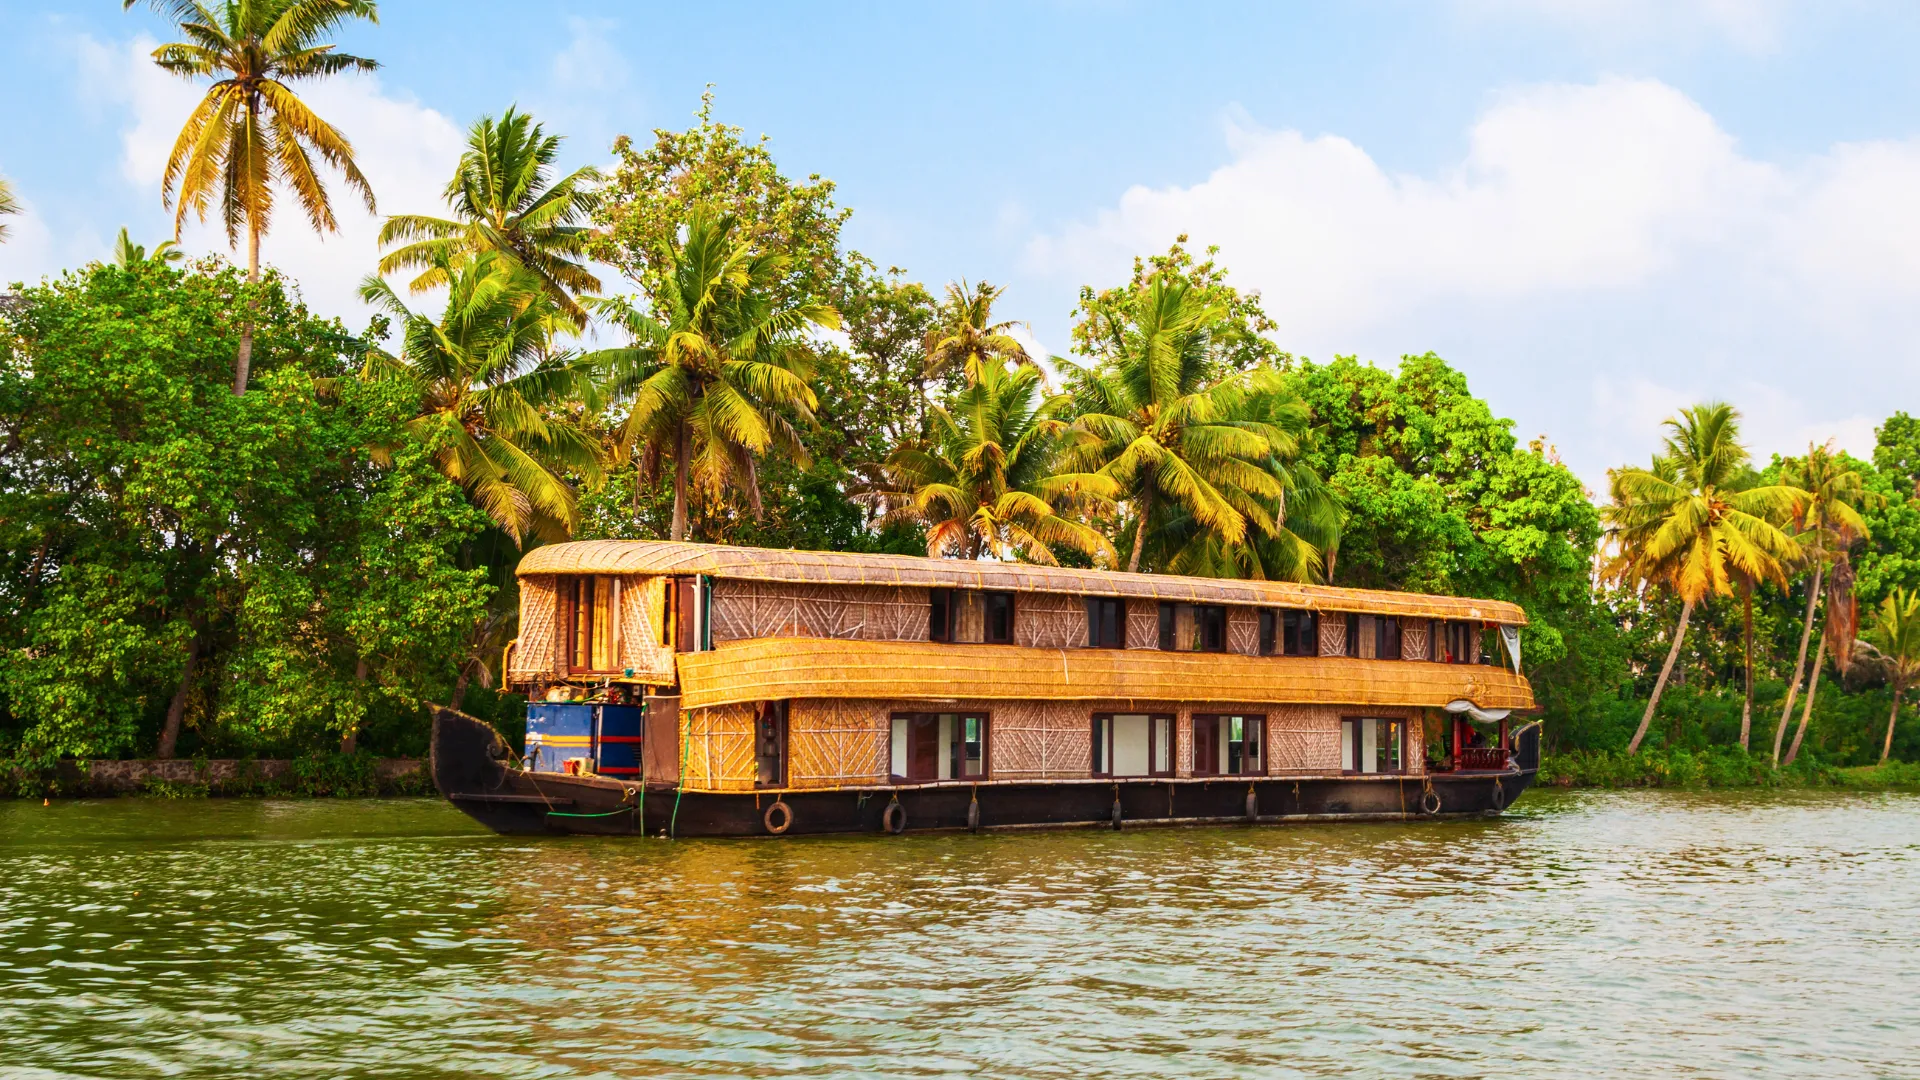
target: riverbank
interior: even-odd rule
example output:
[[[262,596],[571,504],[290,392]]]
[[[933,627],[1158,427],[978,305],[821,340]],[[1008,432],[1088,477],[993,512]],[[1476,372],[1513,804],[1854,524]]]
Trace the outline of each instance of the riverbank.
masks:
[[[1774,768],[1768,754],[1752,754],[1730,747],[1694,753],[1684,750],[1645,750],[1632,756],[1618,751],[1581,751],[1543,756],[1538,784],[1563,788],[1622,789],[1628,788],[1823,789],[1875,791],[1920,789],[1920,764],[1894,761],[1880,766],[1845,768],[1805,761],[1783,768]]]
[[[286,759],[66,760],[46,769],[0,768],[0,797],[91,797],[142,796],[166,798],[232,797],[334,797],[409,796],[433,794],[433,785],[422,758],[379,758],[365,754],[338,754]]]

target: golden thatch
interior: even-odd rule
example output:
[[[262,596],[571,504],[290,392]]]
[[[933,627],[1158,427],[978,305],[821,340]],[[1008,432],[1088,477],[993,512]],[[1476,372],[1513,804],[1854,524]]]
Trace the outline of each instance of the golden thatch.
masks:
[[[629,575],[705,574],[724,579],[831,584],[937,587],[1143,598],[1172,601],[1275,606],[1408,617],[1469,620],[1524,626],[1527,617],[1517,605],[1499,601],[1264,581],[1199,578],[894,555],[796,551],[653,541],[583,541],[542,546],[528,553],[519,563],[518,575],[598,573]]]
[[[1466,699],[1483,708],[1533,708],[1530,683],[1507,669],[1475,664],[1366,660],[1341,657],[1251,657],[1232,654],[1095,649],[1045,650],[1006,646],[786,638],[731,643],[709,652],[682,654],[677,659],[684,709],[790,698],[875,698],[922,701],[982,697],[1001,699],[1173,701],[1191,703],[1260,701],[1425,707]]]

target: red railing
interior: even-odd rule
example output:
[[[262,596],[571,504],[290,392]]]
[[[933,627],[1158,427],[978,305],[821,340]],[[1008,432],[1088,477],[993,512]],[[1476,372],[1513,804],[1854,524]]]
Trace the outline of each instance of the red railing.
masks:
[[[1467,747],[1461,749],[1455,768],[1461,771],[1501,771],[1508,767],[1508,751],[1498,747]]]

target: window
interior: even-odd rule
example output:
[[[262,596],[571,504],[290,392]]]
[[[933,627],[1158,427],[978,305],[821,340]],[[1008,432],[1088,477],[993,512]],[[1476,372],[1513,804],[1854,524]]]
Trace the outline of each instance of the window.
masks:
[[[1172,775],[1173,716],[1164,714],[1137,714],[1102,713],[1093,715],[1091,773],[1096,776],[1131,777]]]
[[[937,642],[947,642],[952,640],[953,618],[953,590],[941,588],[930,589],[930,609],[929,640]]]
[[[1261,655],[1274,655],[1278,650],[1278,634],[1276,628],[1277,619],[1276,614],[1272,609],[1260,609],[1259,614],[1259,651]]]
[[[1010,592],[989,592],[984,595],[985,605],[985,643],[1014,644],[1014,624],[1015,602],[1014,594]]]
[[[756,715],[756,782],[759,787],[780,787],[786,784],[786,755],[788,720],[788,701],[780,700],[763,704]]]
[[[947,780],[985,779],[986,775],[986,751],[988,716],[979,713],[895,714],[891,720],[891,774],[897,780],[929,782]]]
[[[1290,656],[1317,656],[1319,652],[1319,628],[1318,613],[1306,610],[1285,610],[1280,613],[1280,653]]]
[[[1396,660],[1401,658],[1401,627],[1397,618],[1389,617],[1378,617],[1374,619],[1375,631],[1375,645],[1374,656],[1379,659],[1392,659]]]
[[[1406,723],[1402,720],[1378,718],[1346,718],[1341,721],[1341,750],[1343,771],[1351,773],[1397,773],[1403,771],[1403,749]]]
[[[1239,775],[1257,775],[1265,772],[1262,750],[1262,736],[1265,724],[1265,716],[1229,715],[1196,715],[1193,719],[1193,773],[1198,776]]]
[[[1159,606],[1159,648],[1165,651],[1223,652],[1226,648],[1226,611],[1225,606],[1162,602]]]
[[[1344,616],[1345,624],[1345,632],[1344,655],[1351,657],[1357,657],[1361,655],[1359,645],[1361,618],[1358,614],[1347,612]]]
[[[604,576],[572,578],[570,600],[572,625],[568,669],[583,672],[616,670],[618,659],[616,633],[614,628],[618,588],[613,578]]]
[[[1085,599],[1088,623],[1088,646],[1096,648],[1124,648],[1126,616],[1124,602],[1117,598],[1089,597]]]
[[[680,652],[706,651],[712,648],[710,618],[712,591],[712,579],[704,576],[681,576],[669,579],[669,603],[674,636],[673,647]]]
[[[1469,663],[1472,658],[1473,638],[1476,630],[1471,623],[1459,621],[1450,621],[1438,625],[1444,627],[1443,640],[1440,647],[1436,647],[1435,659],[1450,663]]]

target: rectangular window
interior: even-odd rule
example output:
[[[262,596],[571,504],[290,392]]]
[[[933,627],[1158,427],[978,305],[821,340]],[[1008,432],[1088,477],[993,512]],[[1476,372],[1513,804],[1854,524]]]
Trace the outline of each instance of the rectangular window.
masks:
[[[990,592],[985,594],[985,643],[1014,644],[1015,595],[1010,592]]]
[[[711,649],[711,634],[708,616],[711,602],[711,579],[703,576],[682,576],[671,579],[672,601],[675,629],[674,648],[680,652],[691,652]]]
[[[1345,625],[1345,655],[1349,657],[1360,657],[1359,643],[1360,627],[1360,615],[1353,613],[1344,614]]]
[[[1227,647],[1227,614],[1225,606],[1215,605],[1196,606],[1196,651],[1211,652],[1225,652]]]
[[[1159,606],[1159,649],[1166,651],[1222,652],[1226,650],[1226,610],[1224,606],[1163,602]]]
[[[1405,721],[1381,718],[1344,718],[1341,722],[1341,751],[1343,772],[1367,774],[1402,772],[1405,734]]]
[[[1112,648],[1119,649],[1125,647],[1125,611],[1124,602],[1117,598],[1087,597],[1085,601],[1088,624],[1088,646],[1096,648]]]
[[[895,781],[922,782],[986,778],[988,716],[977,713],[919,713],[915,714],[895,714],[891,719],[891,775]]]
[[[1436,659],[1441,659],[1448,663],[1468,663],[1472,661],[1474,638],[1477,632],[1472,623],[1461,621],[1449,621],[1439,625],[1444,626],[1444,651],[1436,651]]]
[[[1308,610],[1286,610],[1281,613],[1281,650],[1284,656],[1317,656],[1319,652],[1319,632],[1318,613]]]
[[[1264,608],[1259,610],[1259,655],[1274,655],[1280,648],[1276,614],[1273,610]]]
[[[1158,607],[1158,648],[1163,651],[1172,651],[1176,648],[1178,639],[1177,626],[1178,605],[1170,603],[1160,603]]]
[[[584,672],[605,672],[617,670],[616,602],[618,590],[614,578],[603,576],[573,578],[570,601],[572,622],[569,670]]]
[[[1397,618],[1389,617],[1377,617],[1375,621],[1375,658],[1380,659],[1392,659],[1396,660],[1401,658],[1401,628]]]
[[[1169,714],[1144,714],[1102,713],[1092,716],[1092,740],[1091,771],[1094,776],[1135,777],[1172,775],[1173,717]]]
[[[1196,776],[1257,775],[1264,773],[1263,734],[1265,724],[1264,715],[1202,715],[1193,717],[1193,771]]]
[[[788,701],[781,700],[766,703],[758,710],[756,718],[756,776],[758,787],[782,787],[786,781],[786,762]]]
[[[930,589],[929,641],[948,642],[952,640],[953,617],[953,590],[942,588]]]

